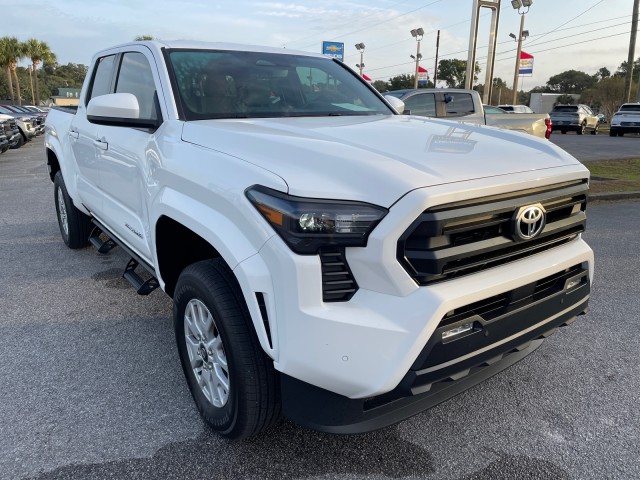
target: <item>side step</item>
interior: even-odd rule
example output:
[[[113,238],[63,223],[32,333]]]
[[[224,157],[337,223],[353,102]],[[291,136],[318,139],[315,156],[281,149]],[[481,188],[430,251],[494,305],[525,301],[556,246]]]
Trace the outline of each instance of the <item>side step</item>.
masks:
[[[100,235],[104,232],[101,228],[95,225],[90,234],[89,239],[90,243],[94,245],[99,253],[104,254],[108,253],[109,251],[118,246],[107,234],[107,240],[101,240]]]
[[[127,264],[122,276],[135,288],[137,293],[141,295],[147,295],[160,286],[155,274],[154,268],[143,259],[141,258],[126,245],[109,232],[102,224],[95,219],[91,219],[94,226],[89,236],[89,240],[97,249],[99,253],[105,254],[117,246],[123,248],[131,257]],[[146,279],[142,278],[136,271],[138,266],[142,267],[150,274],[150,278]],[[100,235],[106,236],[106,240],[101,239]]]
[[[128,263],[123,274],[123,276],[136,290],[139,295],[147,295],[160,286],[157,279],[153,276],[146,280],[139,276],[135,270],[139,265],[138,260],[131,258]]]

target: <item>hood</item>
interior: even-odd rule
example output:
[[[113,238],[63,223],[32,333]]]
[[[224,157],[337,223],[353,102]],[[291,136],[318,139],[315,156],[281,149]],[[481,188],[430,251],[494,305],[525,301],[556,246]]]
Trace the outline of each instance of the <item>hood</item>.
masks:
[[[322,198],[361,200],[387,207],[408,192],[418,188],[482,178],[563,166],[578,163],[574,158],[548,141],[528,135],[487,127],[419,117],[397,115],[391,116],[300,117],[258,119],[232,119],[185,122],[182,140],[240,158],[275,173],[287,183],[291,195]]]

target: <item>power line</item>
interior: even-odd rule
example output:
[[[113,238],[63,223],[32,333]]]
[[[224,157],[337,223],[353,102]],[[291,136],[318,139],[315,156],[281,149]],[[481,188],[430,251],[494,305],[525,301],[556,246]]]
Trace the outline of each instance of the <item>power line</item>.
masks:
[[[332,37],[335,38],[339,36],[346,36],[366,30],[388,22],[407,15],[415,12],[438,3],[442,2],[444,0],[435,0],[431,2],[415,9],[396,16],[374,24],[349,32],[337,34]],[[309,47],[315,45],[315,41],[314,43],[309,44],[299,47],[301,49]]]

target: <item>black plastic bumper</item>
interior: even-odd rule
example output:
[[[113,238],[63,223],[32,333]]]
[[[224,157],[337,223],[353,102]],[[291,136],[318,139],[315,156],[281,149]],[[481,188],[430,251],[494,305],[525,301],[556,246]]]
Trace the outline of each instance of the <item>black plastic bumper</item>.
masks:
[[[350,434],[367,432],[399,422],[453,397],[503,370],[531,353],[540,346],[544,339],[559,327],[572,323],[576,316],[586,313],[590,290],[586,265],[581,265],[561,276],[550,279],[557,285],[543,284],[547,292],[532,294],[529,301],[521,296],[510,306],[471,316],[478,326],[473,333],[453,342],[441,342],[442,330],[470,320],[464,319],[454,323],[443,321],[444,327],[437,330],[405,377],[395,389],[380,396],[363,399],[351,399],[283,374],[281,380],[283,413],[290,419],[308,428],[331,433]],[[457,356],[450,351],[454,342],[459,342]],[[514,325],[518,325],[519,331],[514,335]],[[578,285],[566,286],[578,279]],[[522,292],[518,289],[504,295]],[[480,344],[486,336],[486,345]]]

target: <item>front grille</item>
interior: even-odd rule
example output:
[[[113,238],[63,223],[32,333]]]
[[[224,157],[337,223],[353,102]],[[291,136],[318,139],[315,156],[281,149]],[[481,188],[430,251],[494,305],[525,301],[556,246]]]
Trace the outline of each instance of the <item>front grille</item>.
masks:
[[[334,249],[324,248],[320,250],[320,255],[322,275],[322,280],[323,302],[329,302],[348,301],[357,291],[358,287],[346,260],[344,249]]]
[[[588,184],[585,180],[460,202],[437,206],[424,211],[412,224],[399,239],[397,250],[397,258],[412,278],[421,286],[466,275],[523,258],[569,242],[585,230]],[[512,233],[512,220],[519,207],[541,203],[546,212],[546,225],[540,235],[530,241],[516,241]]]

